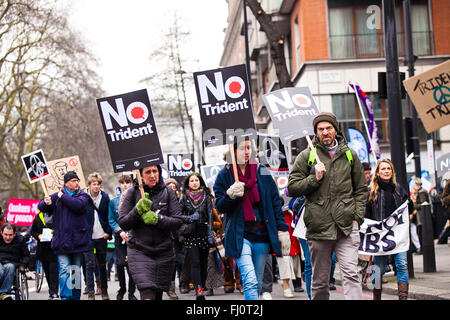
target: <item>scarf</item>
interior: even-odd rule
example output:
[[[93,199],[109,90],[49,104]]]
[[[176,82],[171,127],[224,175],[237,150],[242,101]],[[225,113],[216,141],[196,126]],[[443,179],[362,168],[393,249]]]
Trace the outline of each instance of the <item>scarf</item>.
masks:
[[[258,163],[247,163],[245,170],[245,176],[242,172],[239,166],[237,166],[238,175],[239,181],[245,183],[244,191],[243,206],[244,221],[255,221],[256,219],[255,214],[253,210],[253,204],[259,202],[260,199],[257,187],[257,183],[256,172],[258,167]],[[231,165],[231,171],[234,176],[234,169]]]
[[[67,194],[72,197],[74,196],[74,194],[78,191],[71,191],[66,187],[68,186],[64,186],[64,189]]]
[[[202,203],[203,200],[205,195],[205,191],[201,188],[198,188],[200,189],[194,191],[189,189],[188,191],[187,189],[187,194],[194,206],[196,206]]]
[[[383,211],[385,212],[381,212],[381,216],[383,219],[391,215],[397,208],[394,196],[395,190],[395,185],[392,181],[386,182],[382,180],[379,178],[377,178],[379,186],[380,189],[384,191],[383,206]]]

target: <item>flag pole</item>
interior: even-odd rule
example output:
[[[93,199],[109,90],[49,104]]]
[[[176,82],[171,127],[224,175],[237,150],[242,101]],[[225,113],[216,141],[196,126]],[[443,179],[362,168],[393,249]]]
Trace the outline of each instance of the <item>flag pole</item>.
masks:
[[[350,83],[355,93],[362,118],[363,118],[363,122],[370,144],[373,157],[374,155],[375,163],[377,163],[377,158],[374,149],[374,144],[371,136],[368,129],[364,112],[362,108],[360,98],[355,86],[351,81]]]

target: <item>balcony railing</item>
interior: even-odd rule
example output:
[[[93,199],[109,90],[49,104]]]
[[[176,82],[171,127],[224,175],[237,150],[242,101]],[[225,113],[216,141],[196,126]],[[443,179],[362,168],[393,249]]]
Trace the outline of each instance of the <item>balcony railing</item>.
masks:
[[[331,52],[331,59],[345,59],[385,57],[384,44],[384,33],[371,33],[369,34],[335,35],[329,36],[329,41]],[[418,56],[428,55],[432,55],[432,43],[433,35],[431,31],[425,31],[421,32],[412,32],[412,38],[414,54]],[[405,34],[403,33],[397,33],[397,39],[398,55],[403,56],[406,54],[405,49]]]

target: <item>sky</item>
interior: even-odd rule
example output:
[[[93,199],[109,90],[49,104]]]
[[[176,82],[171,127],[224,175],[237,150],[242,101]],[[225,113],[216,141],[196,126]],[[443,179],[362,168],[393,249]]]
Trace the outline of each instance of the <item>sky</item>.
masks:
[[[222,51],[228,12],[226,0],[126,0],[64,0],[70,7],[70,13],[69,20],[72,26],[82,34],[94,54],[98,57],[100,64],[98,73],[103,80],[103,88],[108,96],[146,88],[145,84],[138,82],[147,76],[152,67],[150,56],[151,51],[160,45],[161,37],[168,25],[172,16],[171,12],[176,12],[186,30],[191,32],[189,52],[193,53],[194,59],[199,59],[198,71],[218,68]]]

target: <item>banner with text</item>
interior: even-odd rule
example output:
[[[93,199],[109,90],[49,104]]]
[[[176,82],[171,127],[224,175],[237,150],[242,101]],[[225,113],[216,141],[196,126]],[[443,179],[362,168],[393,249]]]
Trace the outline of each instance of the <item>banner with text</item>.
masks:
[[[409,229],[409,224],[408,201],[406,201],[387,218],[381,221],[377,221],[365,218],[363,223],[360,227],[360,234],[361,240],[359,249],[359,253],[376,256],[388,255],[408,251],[410,246]]]
[[[6,213],[6,220],[11,223],[15,224],[17,226],[31,226],[34,218],[38,211],[38,207],[39,199],[27,199],[9,198]]]
[[[232,144],[236,138],[238,141],[248,137],[254,140],[256,139],[256,129],[254,121],[252,100],[249,88],[246,68],[243,64],[217,69],[198,72],[194,72],[194,79],[203,132],[203,141],[206,147],[228,144]]]
[[[159,164],[164,162],[163,156],[149,98],[146,89],[136,91],[104,98],[97,99],[97,103],[110,154],[114,172],[129,171]]]
[[[190,174],[195,171],[194,162],[194,154],[167,154],[167,163],[169,175],[170,178],[174,178],[179,184],[180,188],[182,188],[182,185],[186,177]]]
[[[436,165],[437,177],[441,177],[447,172],[450,170],[450,153],[446,153],[438,158],[436,161]]]
[[[420,117],[427,132],[431,133],[444,126],[450,123],[450,59],[427,71],[403,81],[404,86],[416,109]]]
[[[320,113],[315,103],[309,88],[307,87],[293,87],[291,88],[285,88],[268,93],[263,96],[263,100],[273,122],[274,127],[279,129],[279,134],[284,144],[286,144],[291,141],[310,135],[314,135],[314,130],[312,124],[314,117]]]

